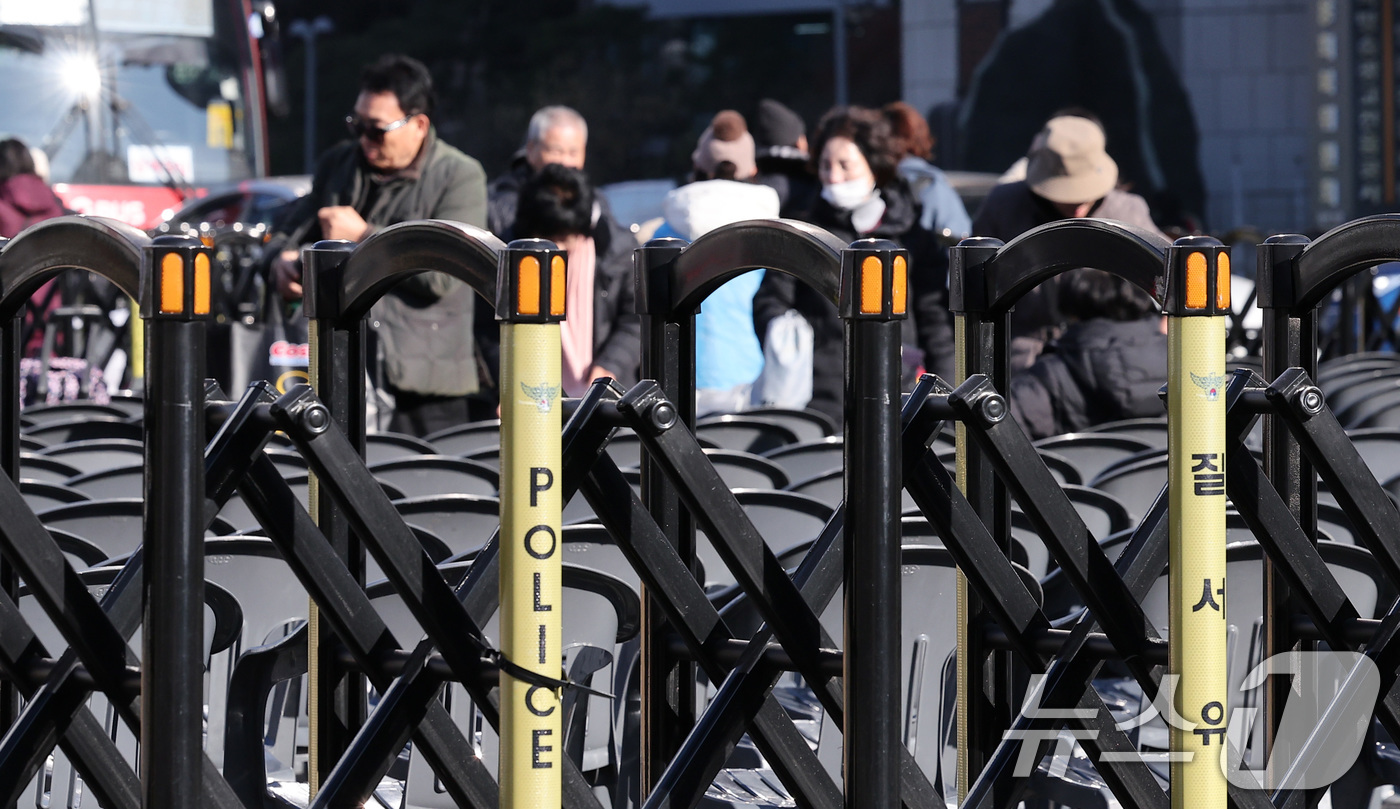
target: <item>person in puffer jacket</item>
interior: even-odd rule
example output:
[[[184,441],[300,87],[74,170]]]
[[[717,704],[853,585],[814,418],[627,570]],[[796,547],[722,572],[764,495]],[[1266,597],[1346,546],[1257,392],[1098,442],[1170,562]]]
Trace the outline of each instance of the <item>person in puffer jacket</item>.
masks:
[[[781,207],[778,192],[754,181],[757,171],[754,140],[742,115],[733,110],[722,110],[702,134],[692,155],[694,181],[670,192],[662,202],[665,221],[654,237],[672,237],[693,241],[719,227],[744,220],[777,218]],[[696,391],[696,415],[737,412],[749,408],[752,387],[763,367],[763,352],[753,328],[753,298],[765,271],[753,270],[727,281],[707,297],[695,319]]]
[[[1078,269],[1062,275],[1059,297],[1060,310],[1073,321],[1061,337],[1048,343],[1046,351],[1031,367],[1011,378],[1009,396],[1012,414],[1033,439],[1083,430],[1101,423],[1130,418],[1161,416],[1164,411],[1157,392],[1167,379],[1167,340],[1164,323],[1155,302],[1143,291],[1125,279],[1098,270]]]
[[[12,238],[32,224],[65,214],[61,202],[37,173],[31,152],[20,140],[11,138],[0,142],[0,237]]]

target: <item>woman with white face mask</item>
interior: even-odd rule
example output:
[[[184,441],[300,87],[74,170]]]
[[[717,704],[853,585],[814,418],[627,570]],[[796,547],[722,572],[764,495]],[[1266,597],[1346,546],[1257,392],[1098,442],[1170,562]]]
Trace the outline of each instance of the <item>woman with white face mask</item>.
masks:
[[[919,226],[920,206],[906,183],[895,174],[898,158],[892,147],[890,125],[878,110],[852,107],[832,109],[819,123],[812,144],[815,166],[823,190],[804,220],[825,229],[844,242],[868,238],[889,239],[907,248],[911,252],[909,318],[904,325],[906,382],[911,383],[919,366],[951,379],[953,353],[951,323],[947,308],[947,254],[933,235]],[[762,339],[770,321],[793,308],[805,317],[813,328],[813,390],[809,406],[834,418],[839,424],[842,417],[843,331],[835,306],[812,289],[783,273],[767,273],[754,299],[755,330]]]

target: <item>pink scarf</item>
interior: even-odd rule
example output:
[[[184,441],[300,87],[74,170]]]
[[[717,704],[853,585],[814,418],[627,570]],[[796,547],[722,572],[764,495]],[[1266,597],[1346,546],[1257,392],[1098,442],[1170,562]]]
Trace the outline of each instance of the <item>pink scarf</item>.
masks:
[[[589,373],[593,364],[593,304],[596,251],[592,236],[574,235],[555,242],[568,252],[566,292],[566,319],[561,325],[562,363],[562,381],[565,394],[572,397],[582,396],[590,380]]]

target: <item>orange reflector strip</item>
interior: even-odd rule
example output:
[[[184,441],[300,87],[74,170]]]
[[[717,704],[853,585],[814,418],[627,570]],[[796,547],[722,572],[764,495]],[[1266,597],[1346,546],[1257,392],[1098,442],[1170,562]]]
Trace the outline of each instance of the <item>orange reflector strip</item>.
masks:
[[[868,256],[861,263],[860,312],[864,314],[880,314],[883,310],[883,264],[878,256]]]
[[[1221,252],[1217,259],[1216,298],[1216,305],[1218,309],[1229,309],[1231,300],[1230,265],[1229,253]]]
[[[184,306],[184,266],[181,256],[177,253],[172,252],[166,254],[161,261],[160,305],[159,310],[163,313],[182,313]]]
[[[566,277],[565,273],[566,263],[563,256],[555,255],[551,260],[551,290],[550,315],[561,316],[565,314],[566,285]]]
[[[893,261],[893,278],[892,282],[893,314],[905,314],[907,306],[907,260],[902,256],[896,256]]]
[[[1207,305],[1207,262],[1204,252],[1194,252],[1187,256],[1186,266],[1185,307],[1189,309],[1204,309]]]
[[[208,255],[204,253],[197,253],[194,260],[194,299],[193,308],[195,314],[209,314],[211,306],[211,286],[210,263]]]
[[[540,311],[540,272],[541,268],[538,259],[532,256],[523,257],[518,265],[517,286],[517,313],[525,315],[538,315]]]

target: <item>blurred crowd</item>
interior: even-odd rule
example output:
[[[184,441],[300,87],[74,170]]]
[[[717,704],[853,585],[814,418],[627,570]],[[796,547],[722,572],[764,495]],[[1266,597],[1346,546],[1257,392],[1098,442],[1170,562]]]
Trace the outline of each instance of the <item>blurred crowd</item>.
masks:
[[[692,150],[688,182],[665,196],[662,219],[637,229],[619,221],[586,173],[588,124],[577,111],[552,105],[535,112],[509,169],[491,181],[480,163],[439,138],[433,124],[435,95],[427,68],[408,56],[388,55],[363,69],[355,106],[345,120],[349,137],[319,157],[310,193],[289,206],[273,227],[267,253],[268,286],[290,322],[303,293],[300,248],[323,239],[362,241],[386,226],[417,219],[445,219],[487,229],[504,240],[545,238],[568,250],[567,319],[561,330],[564,392],[575,396],[599,376],[635,383],[641,362],[640,326],[635,307],[632,253],[641,238],[668,237],[691,241],[734,221],[783,218],[810,223],[845,241],[886,239],[910,251],[903,362],[908,385],[924,370],[953,377],[953,328],[948,306],[948,247],[969,234],[1009,240],[1044,223],[1075,217],[1109,218],[1158,233],[1143,199],[1122,186],[1101,125],[1089,109],[1056,112],[972,216],[936,161],[935,142],[921,113],[906,103],[832,108],[812,125],[777,100],[765,99],[747,116],[735,110],[717,111]],[[1035,435],[1052,434],[1112,419],[1161,414],[1154,392],[1165,376],[1165,339],[1156,306],[1144,293],[1103,273],[1079,271],[1037,288],[1013,315],[1013,412]],[[814,409],[842,421],[842,326],[831,301],[783,272],[756,270],[728,281],[705,301],[695,324],[697,413],[733,412],[760,405]],[[425,272],[393,286],[370,314],[377,361],[371,378],[381,428],[422,435],[497,413],[500,345],[492,308],[457,278]],[[0,142],[0,236],[63,212],[22,143]]]

